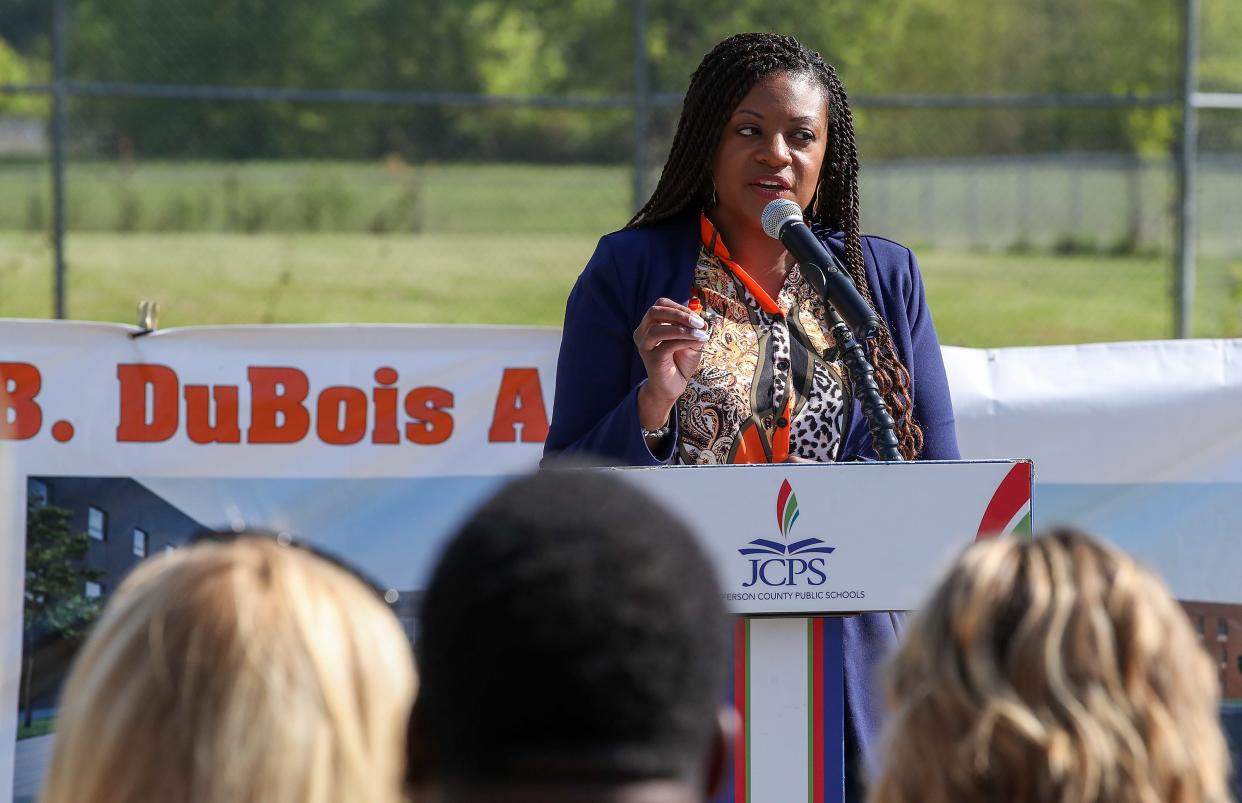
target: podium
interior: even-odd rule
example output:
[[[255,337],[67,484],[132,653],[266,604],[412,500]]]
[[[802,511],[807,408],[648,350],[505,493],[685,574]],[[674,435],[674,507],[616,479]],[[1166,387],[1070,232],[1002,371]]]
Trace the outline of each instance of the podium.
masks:
[[[730,691],[742,722],[730,785],[719,801],[739,803],[844,803],[842,617],[872,611],[914,610],[959,553],[975,539],[1030,531],[1033,464],[1023,460],[893,462],[889,463],[787,464],[610,469],[681,514],[697,535],[716,568],[727,606],[736,616]]]

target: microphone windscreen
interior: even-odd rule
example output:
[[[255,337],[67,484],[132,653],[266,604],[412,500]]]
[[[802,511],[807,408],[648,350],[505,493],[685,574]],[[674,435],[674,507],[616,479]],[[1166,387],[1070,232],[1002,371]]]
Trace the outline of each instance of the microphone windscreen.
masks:
[[[801,222],[803,218],[802,211],[796,202],[784,198],[771,201],[764,209],[761,216],[761,223],[764,230],[769,236],[775,239],[779,239],[781,230],[786,223],[792,220]]]

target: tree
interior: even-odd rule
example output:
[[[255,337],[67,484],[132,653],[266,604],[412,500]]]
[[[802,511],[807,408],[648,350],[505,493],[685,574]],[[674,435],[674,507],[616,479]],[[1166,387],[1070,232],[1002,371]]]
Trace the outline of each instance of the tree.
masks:
[[[287,0],[73,0],[69,65],[74,80],[246,87],[423,90],[500,95],[628,96],[633,84],[633,4],[617,0],[340,0],[311,4]],[[738,31],[769,30],[793,33],[836,65],[852,96],[921,95],[1175,95],[1181,66],[1180,0],[1035,0],[1009,4],[980,0],[647,0],[649,77],[654,91],[679,95],[702,55],[721,38]],[[452,106],[378,106],[76,98],[72,108],[76,128],[104,151],[112,143],[131,142],[139,156],[254,158],[293,157],[377,157],[396,152],[411,160],[628,161],[633,130],[628,110]],[[922,109],[862,108],[857,119],[864,159],[1096,150],[1165,155],[1176,136],[1177,109],[1155,108]],[[1229,91],[1240,86],[1242,6],[1237,0],[1204,0],[1201,69],[1205,91]],[[1236,146],[1242,131],[1228,115],[1203,115],[1204,142]],[[0,11],[0,23],[34,19],[35,0],[8,0],[18,11]],[[653,138],[668,139],[677,111],[661,107],[652,126]],[[46,50],[27,25],[18,53]]]
[[[51,4],[45,0],[5,0],[0,5],[0,29],[3,33],[3,38],[18,52],[28,56],[35,54],[47,56],[49,51],[48,44],[51,22]]]
[[[72,24],[70,69],[75,80],[249,88],[480,91],[475,68],[476,31],[468,20],[472,3],[455,0],[334,0],[328,3],[302,3],[295,0],[77,0]],[[405,148],[407,157],[452,153],[455,132],[444,109],[276,102],[186,102],[105,98],[79,100],[75,112],[98,143],[130,142],[140,156],[174,155],[233,158],[377,156]]]
[[[31,57],[24,57],[11,46],[4,38],[0,37],[0,84],[21,85],[47,79],[44,66]],[[0,114],[41,118],[46,116],[48,103],[45,97],[19,94],[6,97],[0,94]]]
[[[1178,73],[1179,16],[1176,7],[1163,0],[1106,0],[1086,5],[1074,0],[1045,0],[1016,4],[999,4],[986,0],[902,0],[888,24],[888,34],[869,41],[867,66],[858,77],[846,76],[853,93],[873,95],[1159,95],[1174,92]],[[887,112],[887,123],[864,132],[868,157],[943,156],[1069,151],[1117,151],[1167,153],[1173,131],[1170,108],[1111,110],[1057,108],[1022,110],[976,110],[965,109]],[[880,114],[862,115],[864,125]]]
[[[84,565],[90,538],[84,533],[72,533],[71,512],[63,508],[43,504],[33,494],[28,501],[25,579],[24,634],[23,725],[30,726],[32,719],[31,689],[35,660],[35,645],[45,638],[57,637],[70,641],[79,641],[99,613],[99,600],[85,597],[85,582],[98,580],[103,573]]]

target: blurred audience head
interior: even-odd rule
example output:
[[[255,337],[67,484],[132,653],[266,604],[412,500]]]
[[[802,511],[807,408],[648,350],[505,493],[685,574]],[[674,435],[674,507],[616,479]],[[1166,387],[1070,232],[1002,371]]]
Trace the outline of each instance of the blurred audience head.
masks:
[[[723,707],[727,661],[727,619],[712,566],[682,523],[646,495],[605,472],[546,471],[508,484],[466,522],[441,556],[423,602],[417,644],[423,688],[411,722],[411,781],[427,794],[449,801],[606,800],[623,789],[627,800],[703,800],[723,774],[733,714]]]
[[[1228,756],[1219,721],[1219,679],[1183,611],[1157,577],[1120,551],[1078,532],[1059,530],[1033,540],[1003,538],[977,544],[963,554],[914,621],[890,667],[889,686],[891,707],[885,768],[872,788],[871,803],[1025,803],[1211,803],[1227,801]]]
[[[397,620],[372,588],[340,566],[303,549],[260,536],[243,536],[230,541],[204,541],[141,563],[118,588],[78,656],[62,697],[53,759],[41,799],[45,803],[164,803],[183,800],[198,803],[333,803],[355,800],[386,803],[403,799],[404,733],[416,683],[408,644]]]

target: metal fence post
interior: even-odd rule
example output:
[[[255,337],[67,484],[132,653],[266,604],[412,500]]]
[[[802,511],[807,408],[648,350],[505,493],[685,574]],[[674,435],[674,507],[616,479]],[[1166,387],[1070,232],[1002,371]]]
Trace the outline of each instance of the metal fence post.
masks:
[[[650,111],[650,93],[646,36],[647,32],[647,15],[646,0],[633,0],[634,24],[633,56],[634,60],[633,114],[634,136],[632,194],[632,208],[636,211],[642,207],[648,198],[647,181],[647,146]]]
[[[64,256],[65,221],[64,216],[64,159],[66,72],[66,56],[67,0],[54,0],[52,8],[52,31],[53,67],[51,129],[52,147],[52,174],[54,281],[54,314],[56,319],[64,319],[67,315],[66,302],[66,268]]]
[[[1196,184],[1198,132],[1196,100],[1198,44],[1199,0],[1184,0],[1184,66],[1181,99],[1182,119],[1178,177],[1178,220],[1175,255],[1176,275],[1175,306],[1174,313],[1176,338],[1191,337],[1195,276],[1194,238],[1195,234],[1195,192]]]

